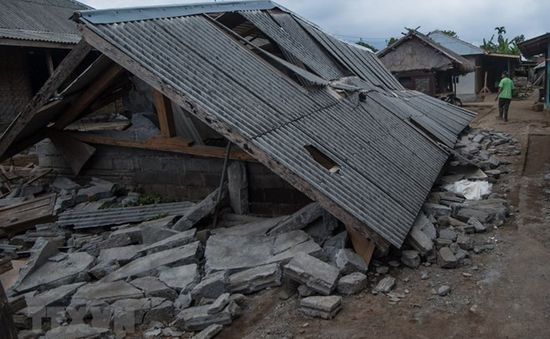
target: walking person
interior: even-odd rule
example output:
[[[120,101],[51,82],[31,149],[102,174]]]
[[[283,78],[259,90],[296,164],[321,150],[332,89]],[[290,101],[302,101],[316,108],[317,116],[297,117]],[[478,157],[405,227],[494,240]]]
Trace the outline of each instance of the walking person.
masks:
[[[502,72],[501,80],[498,86],[499,88],[497,96],[498,101],[499,113],[499,118],[507,122],[508,120],[508,113],[512,97],[512,91],[514,86],[513,82],[509,77],[508,72]]]

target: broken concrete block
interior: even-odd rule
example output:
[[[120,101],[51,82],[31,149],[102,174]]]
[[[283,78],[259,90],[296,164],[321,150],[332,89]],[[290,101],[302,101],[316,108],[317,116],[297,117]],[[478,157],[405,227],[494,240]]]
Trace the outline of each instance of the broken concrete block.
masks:
[[[387,293],[391,291],[394,287],[396,282],[396,279],[390,276],[387,276],[378,282],[377,286],[374,289],[375,291],[383,293]]]
[[[107,335],[110,329],[104,328],[93,327],[87,324],[72,324],[67,326],[62,326],[56,327],[47,332],[44,337],[46,339],[83,339],[100,338]]]
[[[174,224],[173,229],[179,231],[184,231],[192,228],[200,221],[207,216],[213,213],[217,205],[217,200],[218,196],[219,188],[210,193],[204,200],[193,206],[183,215],[181,219]],[[222,189],[222,200],[226,193],[227,193],[226,189]]]
[[[227,167],[228,187],[228,192],[230,204],[231,207],[236,214],[244,215],[249,213],[248,185],[248,181],[246,167],[246,162],[234,161]]]
[[[174,306],[179,310],[185,309],[191,306],[193,300],[190,293],[181,293],[176,299],[174,302]]]
[[[45,307],[52,306],[56,306],[69,304],[70,298],[78,288],[86,283],[83,282],[73,284],[65,285],[37,294],[33,292],[26,294],[25,297],[26,307],[19,312],[30,318],[43,311]]]
[[[212,304],[208,305],[209,307],[207,311],[208,314],[215,314],[220,312],[229,304],[230,300],[230,294],[228,293],[224,293],[222,294],[216,298]]]
[[[123,319],[131,314],[130,319],[136,319],[141,324],[146,324],[155,321],[165,321],[173,317],[173,305],[170,301],[160,298],[152,297],[154,298],[126,299],[118,300],[112,304],[113,319]]]
[[[409,245],[419,252],[424,256],[430,253],[433,249],[433,241],[424,232],[417,228],[413,227],[407,239]]]
[[[35,242],[33,246],[30,250],[30,255],[29,259],[23,268],[20,270],[18,278],[14,285],[14,289],[17,290],[22,281],[28,276],[34,272],[46,263],[47,263],[49,258],[59,253],[58,248],[63,245],[62,240],[61,242],[57,241],[48,240],[44,238],[40,237]]]
[[[340,278],[337,284],[337,293],[344,295],[351,295],[359,293],[367,287],[367,276],[364,274],[359,272],[355,272],[348,275],[344,276]]]
[[[159,280],[171,288],[175,289],[179,292],[187,292],[191,290],[200,280],[200,276],[197,264],[188,265],[170,268],[161,271],[159,275]]]
[[[437,231],[434,225],[434,222],[423,213],[421,213],[423,212],[419,213],[413,225],[413,229],[417,229],[421,231],[432,240],[434,240],[437,236]],[[433,215],[429,217],[433,218]]]
[[[161,266],[176,266],[194,263],[198,261],[200,254],[200,242],[196,242],[188,245],[154,253],[137,259],[122,267],[118,270],[106,276],[101,280],[106,282],[141,276],[151,275],[151,273],[156,273]]]
[[[90,187],[82,188],[77,191],[76,204],[88,201],[96,201],[107,198],[112,197],[114,192],[116,189],[116,185],[110,182],[100,179],[96,178],[92,178],[91,185]]]
[[[346,248],[349,242],[348,234],[347,231],[343,231],[325,241],[324,245],[323,243],[323,248],[329,247],[333,247],[338,249],[342,249]]]
[[[211,273],[205,276],[191,291],[191,295],[194,300],[200,300],[201,298],[214,299],[225,292],[229,291],[229,276],[227,271],[221,271],[219,272]]]
[[[145,295],[143,292],[130,284],[123,281],[118,281],[114,282],[99,282],[85,285],[79,288],[73,297],[73,300],[81,300],[85,301],[90,300],[99,300],[111,303],[117,300],[135,298],[141,298]]]
[[[324,211],[322,216],[314,221],[304,228],[304,231],[313,238],[314,241],[319,244],[324,244],[332,235],[334,231],[339,225],[339,221],[328,212]]]
[[[439,238],[442,239],[449,240],[452,242],[454,242],[455,241],[457,237],[457,233],[449,228],[445,228],[447,229],[441,229],[439,232]]]
[[[278,263],[272,264],[256,267],[229,275],[229,288],[232,293],[239,293],[250,294],[266,288],[273,287],[281,285],[282,272]]]
[[[170,288],[157,278],[149,276],[146,277],[138,278],[131,281],[130,284],[143,291],[146,297],[158,297],[170,300],[175,300],[178,296],[177,292],[174,289]]]
[[[199,331],[204,329],[213,324],[224,325],[229,325],[232,321],[232,316],[227,307],[220,312],[213,314],[208,314],[209,305],[205,305],[203,306],[197,306],[185,309],[181,311],[171,325],[181,330],[192,331]]]
[[[298,253],[289,263],[284,266],[284,274],[291,279],[300,283],[304,284],[319,293],[325,295],[329,295],[335,288],[340,273],[339,269],[305,253]]]
[[[416,268],[420,265],[421,261],[420,257],[419,252],[412,250],[404,250],[403,252],[402,250],[401,262],[405,265],[411,268]]]
[[[140,226],[144,246],[145,245],[150,245],[156,243],[165,239],[179,234],[179,232],[169,228],[164,228],[153,226]]]
[[[278,224],[268,232],[268,235],[277,235],[297,230],[302,229],[315,220],[323,216],[324,210],[318,203],[311,203],[301,209],[295,213],[289,216]]]
[[[173,302],[162,298],[158,298],[152,297],[154,298],[149,298],[151,301],[151,308],[146,314],[143,321],[144,324],[155,322],[163,322],[165,323],[172,319],[174,316],[175,311]]]
[[[122,266],[126,264],[132,260],[138,253],[143,247],[142,245],[130,245],[132,246],[116,247],[105,249],[100,250],[98,258],[98,264],[107,264],[116,263]]]
[[[135,226],[133,227],[122,227],[112,232],[106,240],[99,247],[104,249],[107,248],[120,247],[129,245],[134,244],[142,244],[143,240],[141,231],[141,227]]]
[[[80,185],[75,182],[72,180],[66,177],[61,176],[57,176],[54,180],[50,185],[56,192],[60,192],[64,190],[69,191],[74,190],[80,188]]]
[[[304,231],[294,231],[292,232],[283,234],[276,236],[254,235],[250,236],[238,236],[222,234],[216,234],[208,238],[205,252],[206,262],[205,272],[228,270],[232,272],[273,263],[278,263],[288,260],[298,253],[302,252],[314,254],[320,253],[321,249]]]
[[[438,264],[440,267],[445,268],[454,268],[458,266],[458,261],[456,257],[452,251],[449,247],[443,247],[439,249],[437,258]]]
[[[456,242],[461,249],[466,250],[471,250],[473,247],[473,243],[472,239],[468,236],[464,234],[459,234],[457,238]]]
[[[300,300],[300,306],[299,310],[306,315],[313,317],[317,317],[325,319],[331,319],[335,317],[337,313],[341,310],[342,306],[342,297],[338,296],[314,296],[310,297],[304,298]]]
[[[84,280],[86,272],[92,264],[95,258],[86,253],[77,252],[75,253],[68,254],[65,259],[57,262],[52,261],[48,261],[38,268],[35,269],[31,274],[27,275],[15,289],[17,292],[21,293],[39,288],[54,288],[66,284],[73,283]]]
[[[177,232],[173,235],[161,240],[151,244],[141,249],[140,253],[152,254],[153,253],[170,249],[176,247],[187,245],[195,240],[196,233],[196,229],[192,229],[182,232]],[[170,230],[168,231],[175,232]]]
[[[487,228],[476,218],[475,217],[471,217],[468,221],[468,225],[469,225],[473,226],[475,233],[482,233],[486,232]]]
[[[452,211],[450,207],[443,205],[431,203],[425,203],[423,207],[424,212],[433,216],[436,218],[443,216],[450,216]]]
[[[335,262],[336,266],[340,269],[341,274],[346,275],[355,272],[359,272],[366,273],[368,270],[368,265],[361,256],[349,249],[341,249],[336,253],[335,258]]]

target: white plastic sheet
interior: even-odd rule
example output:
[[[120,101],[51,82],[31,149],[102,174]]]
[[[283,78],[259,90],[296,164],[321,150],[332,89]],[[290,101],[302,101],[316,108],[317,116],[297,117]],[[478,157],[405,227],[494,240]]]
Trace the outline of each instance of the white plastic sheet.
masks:
[[[446,185],[444,188],[449,191],[459,194],[462,194],[466,199],[471,200],[480,200],[483,196],[491,193],[492,184],[487,181],[472,181],[464,179],[456,182],[452,184]]]

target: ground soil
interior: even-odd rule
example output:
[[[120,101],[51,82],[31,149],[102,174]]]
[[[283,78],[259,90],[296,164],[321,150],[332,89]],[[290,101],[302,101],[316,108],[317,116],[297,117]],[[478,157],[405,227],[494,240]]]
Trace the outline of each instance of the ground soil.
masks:
[[[550,181],[543,182],[543,173],[550,173],[550,113],[531,111],[532,100],[512,101],[508,123],[498,120],[495,107],[486,106],[469,108],[480,113],[471,126],[509,132],[522,143],[522,155],[508,158],[510,172],[493,188],[498,192],[507,194],[514,212],[505,225],[475,238],[476,243],[493,243],[496,249],[472,257],[472,265],[452,270],[445,270],[435,266],[422,266],[416,270],[400,267],[391,269],[390,274],[398,279],[396,291],[407,295],[399,303],[392,303],[385,295],[372,295],[370,287],[360,295],[344,298],[342,310],[334,320],[322,320],[307,318],[297,311],[298,299],[296,295],[286,300],[280,300],[282,288],[269,290],[251,297],[242,317],[223,330],[218,338],[550,338]],[[452,286],[452,293],[444,298],[433,294],[434,290],[443,284]],[[382,277],[370,273],[371,286]],[[421,280],[421,272],[429,272],[429,279]]]

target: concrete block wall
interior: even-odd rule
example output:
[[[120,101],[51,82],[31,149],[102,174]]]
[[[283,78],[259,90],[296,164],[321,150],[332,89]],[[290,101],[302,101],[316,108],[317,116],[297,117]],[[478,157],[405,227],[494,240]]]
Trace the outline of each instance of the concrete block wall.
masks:
[[[85,166],[81,174],[82,177],[99,177],[135,189],[141,189],[146,192],[153,192],[158,193],[168,198],[196,201],[200,200],[219,186],[220,177],[223,166],[223,159],[205,158],[172,153],[98,145],[96,153]],[[309,202],[308,198],[261,164],[246,162],[249,185],[250,213],[265,215],[279,215],[292,213],[302,207]],[[62,156],[48,139],[37,145],[37,152],[40,166],[46,168],[52,168],[58,173],[65,175],[72,176],[72,172]]]

